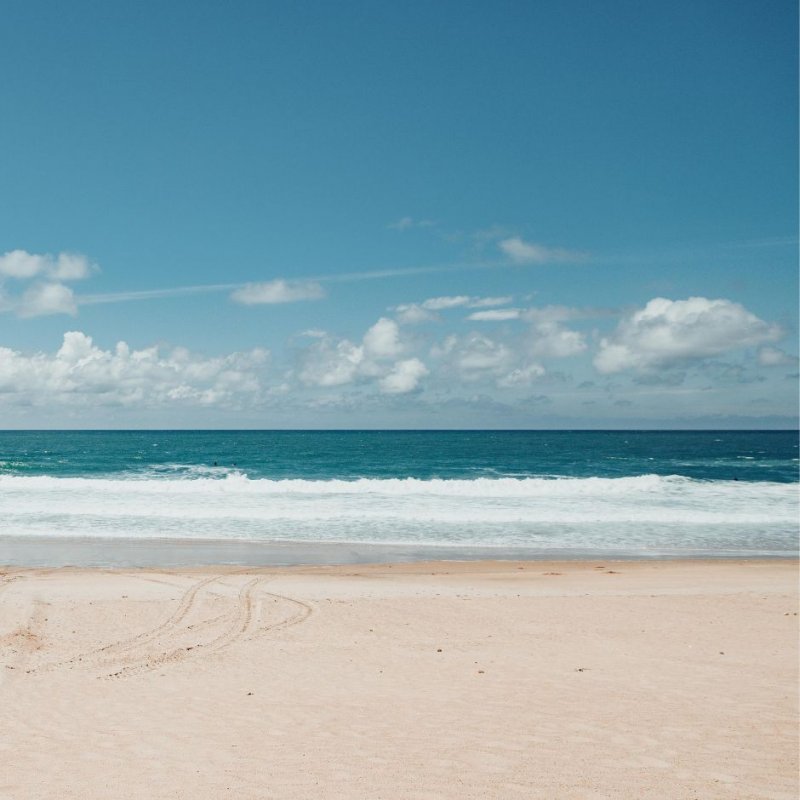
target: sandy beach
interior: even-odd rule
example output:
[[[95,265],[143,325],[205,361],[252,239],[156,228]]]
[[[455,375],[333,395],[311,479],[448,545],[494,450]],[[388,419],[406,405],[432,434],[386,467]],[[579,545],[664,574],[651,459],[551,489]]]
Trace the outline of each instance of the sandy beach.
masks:
[[[416,798],[762,798],[792,800],[798,796],[797,676],[798,644],[797,564],[791,561],[445,563],[269,569],[3,569],[0,579],[0,799],[38,798]]]

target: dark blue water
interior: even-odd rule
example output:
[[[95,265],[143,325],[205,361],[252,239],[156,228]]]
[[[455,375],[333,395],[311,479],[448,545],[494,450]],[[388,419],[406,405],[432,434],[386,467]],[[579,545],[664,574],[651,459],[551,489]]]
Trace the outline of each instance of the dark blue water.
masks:
[[[366,478],[468,479],[478,477],[624,477],[650,474],[682,476],[705,480],[792,482],[798,481],[798,435],[796,431],[510,431],[462,432],[402,431],[334,432],[302,431],[112,431],[74,431],[0,431],[0,475],[70,477],[197,477],[235,469],[252,478],[324,480]]]

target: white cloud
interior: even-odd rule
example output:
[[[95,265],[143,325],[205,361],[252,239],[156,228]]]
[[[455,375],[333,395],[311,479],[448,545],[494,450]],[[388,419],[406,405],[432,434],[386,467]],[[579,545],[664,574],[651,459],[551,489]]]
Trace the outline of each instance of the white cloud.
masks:
[[[77,312],[77,307],[73,291],[68,287],[59,283],[37,283],[27,289],[19,300],[14,305],[17,314],[22,317],[32,317],[59,314],[68,314],[74,316]]]
[[[260,376],[269,358],[269,352],[261,349],[209,358],[192,354],[183,347],[162,355],[158,347],[133,350],[124,342],[119,342],[113,350],[103,350],[94,344],[92,338],[79,331],[64,333],[62,345],[55,354],[39,353],[30,356],[8,348],[0,348],[0,401],[51,407],[55,405],[80,406],[91,408],[102,405],[163,407],[176,404],[233,406],[258,399],[261,387]]]
[[[301,366],[298,373],[301,382],[308,386],[341,386],[359,381],[378,381],[380,389],[385,393],[396,394],[413,391],[417,382],[428,371],[420,372],[418,365],[423,362],[413,358],[397,362],[392,366],[386,361],[396,359],[405,349],[400,336],[400,328],[395,320],[382,317],[374,325],[370,326],[358,344],[347,339],[336,339],[319,331],[315,341],[300,353]]]
[[[346,339],[337,340],[325,334],[303,350],[300,356],[301,364],[298,374],[301,382],[309,386],[334,387],[360,381],[386,377],[389,368],[385,361],[397,357],[404,349],[400,336],[400,330],[396,321],[382,317],[365,332],[360,345]]]
[[[390,229],[401,231],[405,231],[412,228],[424,228],[431,227],[435,224],[433,221],[425,219],[421,220],[416,220],[409,216],[405,216],[387,226]]]
[[[446,296],[430,298],[422,302],[421,307],[430,311],[438,311],[468,305],[472,299],[469,296],[463,295],[457,296]]]
[[[797,364],[798,358],[790,355],[778,348],[769,346],[765,346],[760,348],[758,352],[758,361],[763,366],[780,366],[792,364]]]
[[[355,380],[359,373],[359,368],[364,360],[364,348],[345,339],[335,342],[328,338],[324,338],[317,341],[303,353],[303,363],[299,373],[300,380],[305,384],[326,387],[339,386],[350,383]]]
[[[448,369],[454,370],[460,379],[470,382],[500,375],[509,371],[513,366],[517,356],[512,349],[504,343],[477,333],[470,333],[462,337],[450,335],[439,345],[434,346],[431,350],[431,356],[442,361]]]
[[[304,385],[330,388],[356,384],[375,387],[383,394],[403,394],[416,391],[422,378],[429,373],[427,366],[417,357],[396,360],[407,348],[407,343],[403,342],[399,325],[395,320],[381,317],[364,333],[359,344],[347,339],[336,339],[326,334],[302,350],[299,355],[299,367],[296,374]]]
[[[469,383],[492,381],[500,388],[509,388],[527,386],[546,373],[545,368],[531,357],[517,341],[505,341],[474,332],[462,336],[451,334],[440,343],[431,348],[430,355],[438,364],[437,371],[441,376]]]
[[[379,358],[391,358],[396,356],[403,350],[400,341],[398,323],[392,320],[382,317],[366,332],[363,338],[363,345],[367,354]]]
[[[430,372],[423,362],[417,358],[412,358],[397,362],[390,373],[381,379],[379,383],[381,391],[388,394],[402,394],[411,392],[418,388],[420,380]]]
[[[438,320],[439,316],[435,312],[461,307],[476,308],[492,308],[507,304],[513,300],[513,296],[481,297],[476,297],[465,295],[431,297],[419,303],[397,305],[392,309],[396,314],[398,321],[404,324],[417,324],[430,321]]]
[[[520,264],[541,264],[559,262],[566,262],[583,260],[586,256],[580,253],[560,248],[553,248],[535,243],[527,242],[518,236],[514,236],[498,241],[498,248],[513,261]]]
[[[446,337],[441,344],[435,344],[430,351],[430,355],[435,358],[444,358],[450,355],[458,345],[459,341],[459,337],[453,334]]]
[[[44,256],[35,255],[22,250],[16,250],[7,252],[0,257],[0,276],[22,279],[28,279],[37,276],[42,271]]]
[[[495,371],[506,365],[513,358],[512,351],[505,344],[477,334],[469,334],[464,340],[457,356],[457,364],[464,373],[472,373],[486,370]]]
[[[474,312],[467,317],[467,319],[477,321],[504,321],[518,319],[521,314],[520,309],[496,309]]]
[[[497,380],[497,385],[503,388],[511,388],[519,386],[528,386],[534,381],[545,374],[545,368],[539,364],[533,363],[520,368],[514,369],[506,375]]]
[[[494,307],[507,304],[513,300],[513,296],[489,297],[476,297],[465,295],[459,295],[455,296],[444,296],[427,299],[421,303],[422,308],[432,311],[438,311],[458,307],[481,308]]]
[[[84,255],[62,252],[54,256],[50,254],[33,254],[19,249],[0,254],[0,283],[5,279],[20,281],[39,279],[33,284],[28,286],[21,296],[8,294],[0,284],[0,312],[11,311],[22,317],[32,317],[57,314],[75,315],[77,311],[77,301],[71,288],[65,286],[63,282],[84,279],[95,268]]]
[[[315,300],[323,298],[325,294],[323,287],[319,283],[312,281],[286,281],[282,279],[260,283],[251,283],[235,290],[230,296],[233,301],[246,305],[273,304],[288,303],[307,300]]]
[[[437,320],[439,317],[434,313],[417,304],[403,304],[398,306],[394,307],[397,319],[400,323],[410,325]]]
[[[602,373],[614,373],[629,369],[645,371],[661,367],[669,367],[778,339],[783,334],[779,326],[765,322],[737,303],[724,299],[709,299],[702,297],[692,297],[685,300],[674,301],[657,297],[622,320],[612,335],[601,340],[599,351],[594,360],[595,367]]]
[[[561,322],[581,316],[582,312],[571,308],[560,306],[545,306],[545,307],[522,310],[513,308],[505,309],[496,309],[474,312],[468,316],[468,320],[496,322],[521,319],[531,322],[531,336],[529,340],[528,351],[536,358],[559,358],[577,355],[587,349],[584,334],[565,327]]]
[[[467,294],[457,296],[445,296],[426,299],[420,303],[402,304],[392,308],[396,315],[398,321],[402,324],[410,325],[439,320],[440,318],[436,312],[469,305],[471,299]]]
[[[513,301],[513,296],[498,296],[494,297],[472,298],[469,304],[469,308],[487,308],[505,305]]]
[[[525,319],[537,323],[558,323],[576,319],[593,316],[598,312],[592,312],[589,310],[583,310],[566,306],[552,305],[536,307],[527,309],[525,313]]]
[[[63,252],[54,256],[50,254],[33,254],[19,249],[0,254],[0,278],[4,277],[24,280],[36,277],[41,277],[64,281],[82,279],[88,277],[94,267],[85,255]]]
[[[88,277],[92,270],[92,266],[84,255],[61,252],[57,257],[54,262],[47,271],[47,274],[54,279],[65,281],[76,280],[80,280]]]
[[[531,331],[530,353],[538,358],[562,358],[574,356],[584,352],[587,348],[584,334],[580,332],[565,327],[557,322],[541,322],[533,324]]]

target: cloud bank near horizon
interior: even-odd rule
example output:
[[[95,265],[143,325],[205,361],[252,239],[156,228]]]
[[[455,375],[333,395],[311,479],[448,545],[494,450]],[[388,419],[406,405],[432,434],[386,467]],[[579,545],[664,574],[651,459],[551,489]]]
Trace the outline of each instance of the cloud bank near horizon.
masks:
[[[404,399],[413,404],[498,403],[513,408],[554,407],[575,415],[597,406],[607,412],[640,403],[643,414],[661,412],[681,403],[689,410],[698,398],[728,386],[754,387],[777,369],[796,369],[797,359],[774,345],[786,332],[730,300],[693,297],[678,301],[655,297],[642,307],[615,315],[611,331],[602,335],[592,325],[610,312],[561,306],[504,307],[513,297],[438,296],[394,307],[394,316],[381,316],[357,338],[342,337],[321,329],[303,331],[284,355],[262,347],[210,356],[196,353],[183,346],[135,348],[123,341],[106,350],[81,330],[68,331],[56,352],[25,353],[0,346],[0,406],[22,413],[26,408],[89,413],[98,408],[162,410],[180,408],[206,409],[223,414],[281,408],[375,407]],[[420,328],[418,319],[408,319],[409,308],[436,315],[436,325]],[[280,302],[281,292],[297,289],[278,286],[268,302]]]

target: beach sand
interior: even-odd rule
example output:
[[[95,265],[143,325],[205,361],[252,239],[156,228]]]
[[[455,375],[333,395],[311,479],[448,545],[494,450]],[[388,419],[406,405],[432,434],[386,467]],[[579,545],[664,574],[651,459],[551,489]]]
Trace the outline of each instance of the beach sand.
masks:
[[[797,565],[792,561],[592,562],[447,563],[270,569],[118,570],[64,568],[0,570],[0,798],[192,798],[415,798],[717,798],[793,800],[798,796],[797,668],[798,664]]]

